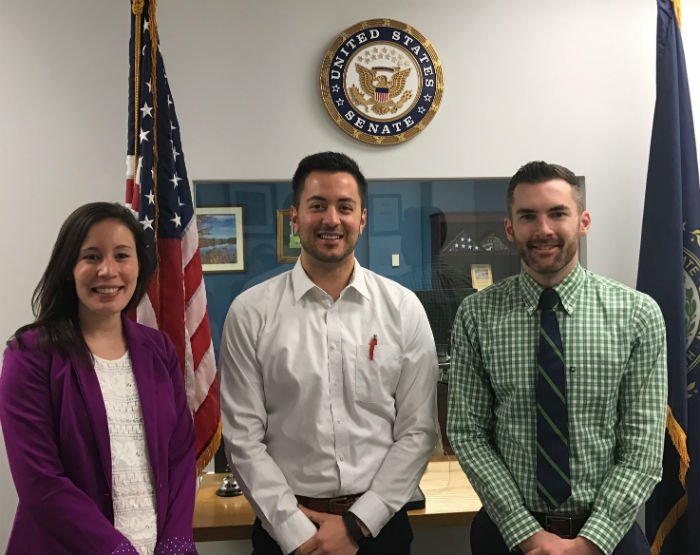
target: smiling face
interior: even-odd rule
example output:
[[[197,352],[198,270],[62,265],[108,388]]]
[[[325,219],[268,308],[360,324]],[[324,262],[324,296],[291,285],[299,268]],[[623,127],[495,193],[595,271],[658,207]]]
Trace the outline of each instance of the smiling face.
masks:
[[[313,171],[306,177],[299,201],[299,206],[291,209],[292,224],[299,235],[302,249],[302,264],[330,267],[354,264],[354,248],[366,224],[366,209],[362,208],[361,198],[356,180],[351,174],[344,172],[329,172]]]
[[[510,217],[505,219],[505,229],[509,240],[514,243],[522,258],[523,269],[541,285],[551,287],[562,281],[574,268],[578,262],[578,247],[579,239],[587,234],[591,221],[588,211],[581,211],[571,185],[562,179],[553,179],[539,183],[519,183],[513,191],[513,200],[510,210]]]
[[[78,312],[81,323],[107,320],[111,318],[118,318],[131,299],[136,288],[139,271],[138,259],[133,234],[125,225],[114,219],[107,219],[94,224],[89,230],[81,246],[73,271],[73,276],[79,305]]]

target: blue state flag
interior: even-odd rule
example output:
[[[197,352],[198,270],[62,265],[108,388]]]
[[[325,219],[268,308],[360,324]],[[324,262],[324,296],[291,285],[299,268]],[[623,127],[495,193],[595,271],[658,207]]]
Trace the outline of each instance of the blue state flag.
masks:
[[[697,388],[700,383],[700,192],[696,148],[688,83],[677,8],[671,0],[657,0],[657,40],[656,99],[647,180],[637,284],[639,290],[651,295],[661,307],[667,328],[669,392],[663,478],[646,505],[646,531],[654,554],[679,555],[683,554],[700,555],[700,399]]]

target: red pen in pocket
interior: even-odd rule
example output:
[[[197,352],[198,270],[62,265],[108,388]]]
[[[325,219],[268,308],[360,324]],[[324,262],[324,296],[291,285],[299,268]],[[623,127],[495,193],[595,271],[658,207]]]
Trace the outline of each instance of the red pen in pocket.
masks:
[[[373,335],[370,341],[369,348],[369,356],[370,360],[374,361],[374,351],[377,344],[377,334]]]

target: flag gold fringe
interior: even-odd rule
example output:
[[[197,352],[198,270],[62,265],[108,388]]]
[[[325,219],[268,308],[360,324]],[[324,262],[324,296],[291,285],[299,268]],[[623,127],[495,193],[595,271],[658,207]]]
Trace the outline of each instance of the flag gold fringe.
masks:
[[[681,17],[682,13],[681,10],[681,0],[671,0],[675,13],[676,17],[676,19],[679,29],[681,29]]]
[[[687,436],[685,432],[673,415],[671,407],[667,405],[667,422],[666,427],[670,438],[675,448],[679,455],[679,470],[678,479],[684,489],[686,488],[686,478],[690,463],[689,455],[687,449]],[[652,555],[659,555],[662,546],[667,536],[686,512],[688,503],[687,492],[674,505],[660,524],[651,547],[651,551]]]
[[[662,547],[666,537],[686,512],[688,504],[687,494],[684,494],[674,506],[673,506],[664,519],[658,529],[654,540],[651,546],[651,551],[652,555],[659,555],[661,547]]]
[[[679,469],[679,480],[684,489],[686,488],[686,476],[690,465],[690,461],[687,446],[687,437],[685,432],[673,415],[671,407],[667,405],[667,423],[666,427],[670,438],[679,455],[680,460]]]
[[[212,459],[219,448],[222,435],[222,428],[221,421],[219,421],[217,428],[209,444],[197,458],[196,465],[196,474],[199,476]]]

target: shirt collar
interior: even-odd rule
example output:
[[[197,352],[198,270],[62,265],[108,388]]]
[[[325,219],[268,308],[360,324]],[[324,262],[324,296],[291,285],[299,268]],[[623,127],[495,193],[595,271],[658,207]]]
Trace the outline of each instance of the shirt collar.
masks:
[[[299,301],[304,296],[311,290],[320,289],[309,277],[304,270],[301,264],[301,257],[299,257],[292,271],[291,275],[295,301]],[[369,293],[366,281],[365,271],[355,258],[353,272],[350,281],[344,290],[341,296],[349,289],[353,289],[369,300]]]
[[[560,303],[567,314],[571,315],[575,310],[577,294],[587,276],[586,271],[578,263],[573,270],[558,284],[554,288],[560,298]],[[533,313],[537,310],[539,298],[544,288],[539,284],[528,274],[523,270],[519,275],[519,280],[523,303],[529,315]]]

